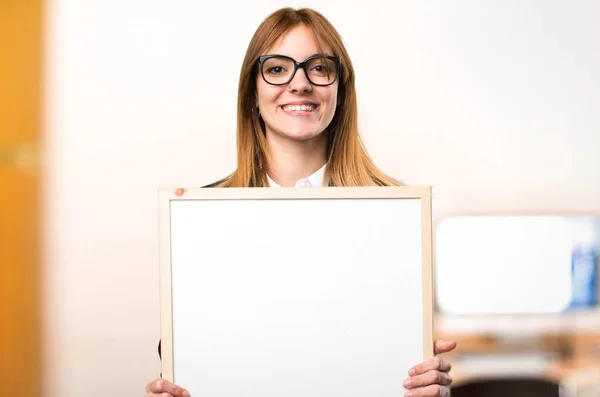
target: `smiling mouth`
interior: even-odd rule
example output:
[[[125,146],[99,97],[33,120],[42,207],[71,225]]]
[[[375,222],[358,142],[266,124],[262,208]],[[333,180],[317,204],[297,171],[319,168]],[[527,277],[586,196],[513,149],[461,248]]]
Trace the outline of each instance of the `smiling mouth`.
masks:
[[[309,104],[305,105],[287,105],[281,106],[281,107],[283,111],[292,113],[303,112],[308,113],[312,112],[317,109],[317,106],[313,104]]]

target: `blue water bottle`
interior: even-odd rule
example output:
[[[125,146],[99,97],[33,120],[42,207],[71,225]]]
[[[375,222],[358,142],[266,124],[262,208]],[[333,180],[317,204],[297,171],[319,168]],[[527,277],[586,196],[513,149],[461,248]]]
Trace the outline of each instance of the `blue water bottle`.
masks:
[[[572,285],[572,296],[570,308],[574,309],[587,308],[591,308],[597,304],[597,286],[598,264],[598,254],[596,246],[579,246],[574,249],[572,253],[571,267]]]

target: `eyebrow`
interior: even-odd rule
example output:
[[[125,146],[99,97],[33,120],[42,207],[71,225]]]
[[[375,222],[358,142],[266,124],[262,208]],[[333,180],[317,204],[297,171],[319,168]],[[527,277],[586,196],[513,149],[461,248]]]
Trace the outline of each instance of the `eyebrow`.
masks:
[[[304,58],[304,60],[314,57],[336,57],[336,55],[327,53],[319,54],[321,53],[314,53],[314,54],[307,56],[309,57]],[[270,54],[265,54],[262,56],[282,56],[291,58],[297,60],[296,58],[290,55],[288,55],[280,53],[274,53]]]

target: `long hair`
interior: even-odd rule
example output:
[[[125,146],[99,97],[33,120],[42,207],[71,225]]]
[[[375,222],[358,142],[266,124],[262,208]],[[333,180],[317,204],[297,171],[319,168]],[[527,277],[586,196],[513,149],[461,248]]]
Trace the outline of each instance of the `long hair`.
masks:
[[[386,175],[376,167],[367,153],[359,133],[354,69],[341,37],[331,23],[322,15],[315,10],[304,8],[299,9],[283,8],[269,15],[259,26],[250,42],[241,68],[238,89],[237,118],[237,168],[231,175],[218,183],[218,187],[268,187],[267,174],[268,155],[264,125],[255,106],[256,83],[258,70],[257,59],[275,43],[277,39],[298,25],[303,25],[311,29],[315,37],[320,54],[325,43],[341,61],[341,72],[338,90],[339,105],[328,128],[327,164],[325,170],[325,179],[329,186],[379,186],[400,185],[400,182]]]

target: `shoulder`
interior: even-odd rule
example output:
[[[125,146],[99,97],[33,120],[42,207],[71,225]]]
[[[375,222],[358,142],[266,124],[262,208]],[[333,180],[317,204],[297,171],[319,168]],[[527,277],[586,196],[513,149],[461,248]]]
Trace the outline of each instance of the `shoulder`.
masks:
[[[217,187],[230,178],[228,177],[226,177],[211,183],[207,185],[201,186],[201,188],[213,188]]]

